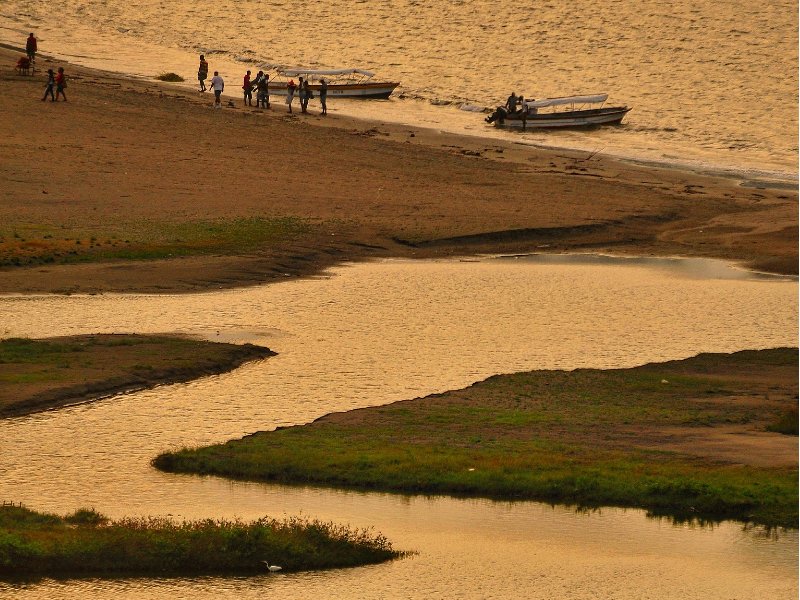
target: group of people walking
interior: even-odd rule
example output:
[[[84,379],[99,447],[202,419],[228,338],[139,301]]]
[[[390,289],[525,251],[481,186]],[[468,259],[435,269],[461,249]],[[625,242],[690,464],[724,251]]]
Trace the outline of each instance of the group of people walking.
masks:
[[[66,88],[66,78],[63,66],[59,67],[56,74],[52,69],[47,69],[48,77],[44,94],[41,100],[45,101],[49,95],[52,102],[56,101],[62,96],[64,101],[67,101],[65,90]]]
[[[256,106],[263,109],[271,109],[269,89],[270,81],[269,75],[263,71],[259,71],[253,79],[249,69],[244,76],[242,88],[245,106],[253,106],[253,92],[256,91]],[[314,98],[314,92],[311,88],[307,79],[300,77],[298,85],[291,79],[286,85],[286,103],[288,107],[288,112],[292,113],[292,107],[295,95],[298,96],[302,113],[307,113],[309,101]],[[214,108],[221,108],[221,95],[224,90],[224,81],[216,70],[209,84],[215,95]],[[205,84],[209,70],[204,55],[200,55],[200,61],[198,71],[198,78],[201,93],[208,89]],[[328,82],[324,79],[320,79],[318,90],[322,116],[327,114],[327,100]]]
[[[49,95],[52,102],[56,101],[60,98],[67,102],[65,90],[67,86],[65,71],[63,67],[58,67],[57,73],[51,68],[47,70],[48,77],[45,86],[45,91],[41,100],[45,102]],[[33,32],[31,32],[26,41],[26,57],[31,69],[35,63],[36,55],[38,51],[38,42]]]

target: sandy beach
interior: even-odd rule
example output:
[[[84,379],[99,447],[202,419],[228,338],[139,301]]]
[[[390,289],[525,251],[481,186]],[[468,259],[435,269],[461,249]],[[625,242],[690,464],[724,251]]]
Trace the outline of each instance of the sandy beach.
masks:
[[[0,269],[0,292],[177,292],[257,284],[281,277],[310,275],[338,262],[387,257],[437,257],[488,253],[583,252],[636,255],[717,257],[739,261],[754,269],[796,275],[798,268],[798,189],[780,182],[742,181],[732,177],[622,161],[600,154],[538,148],[332,115],[321,117],[316,99],[307,114],[290,115],[279,98],[268,111],[243,107],[238,95],[230,97],[234,106],[212,111],[213,96],[154,81],[143,81],[57,62],[41,55],[35,76],[18,76],[12,68],[20,51],[0,47],[3,114],[0,171],[3,191],[0,210],[5,236],[0,251],[8,253],[10,232],[17,227],[71,227],[91,233],[113,224],[117,227],[243,217],[299,217],[315,225],[311,233],[241,255],[195,256],[169,260],[96,262],[64,265],[8,266]],[[63,64],[69,77],[68,102],[41,102],[46,70]],[[228,81],[226,91],[238,92],[239,81]]]

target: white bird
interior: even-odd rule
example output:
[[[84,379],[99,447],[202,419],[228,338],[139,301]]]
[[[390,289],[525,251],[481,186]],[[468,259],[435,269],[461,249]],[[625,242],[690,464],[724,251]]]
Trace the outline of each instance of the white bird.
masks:
[[[281,566],[274,565],[270,565],[268,561],[266,560],[262,560],[264,561],[261,561],[266,567],[269,572],[276,572],[282,570]]]

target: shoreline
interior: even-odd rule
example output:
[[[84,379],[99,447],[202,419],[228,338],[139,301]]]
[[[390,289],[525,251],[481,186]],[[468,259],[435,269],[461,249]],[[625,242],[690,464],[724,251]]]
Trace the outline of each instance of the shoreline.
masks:
[[[690,256],[732,260],[759,271],[793,275],[797,273],[797,190],[724,176],[642,164],[581,151],[553,149],[335,115],[286,115],[282,105],[263,113],[240,107],[211,111],[209,96],[186,92],[183,87],[68,65],[70,103],[39,103],[39,75],[29,78],[5,74],[7,92],[0,104],[10,114],[32,110],[49,115],[15,124],[3,144],[10,159],[0,175],[9,194],[0,204],[0,215],[6,223],[6,248],[0,230],[0,250],[9,260],[0,270],[0,293],[188,292],[253,285],[291,277],[314,276],[332,265],[374,258],[429,258],[514,253],[611,253],[629,256]],[[134,229],[141,238],[130,243],[146,245],[153,228],[253,218],[296,218],[310,225],[304,234],[251,247],[212,251],[176,246],[176,256],[142,260],[96,259],[86,246],[90,239],[125,239]],[[14,252],[49,245],[60,229],[69,231],[74,247],[66,258],[34,260],[29,266],[13,266]],[[0,56],[10,62],[14,54],[2,45]],[[55,64],[42,54],[41,68]],[[219,195],[209,199],[209,184]]]
[[[621,149],[617,149],[603,155],[607,158],[629,164],[712,176],[727,177],[740,181],[743,186],[751,182],[757,185],[778,186],[784,189],[797,189],[800,173],[797,171],[785,171],[763,165],[755,168],[710,162],[698,157],[686,160],[638,156]],[[480,133],[463,130],[442,130],[439,123],[412,124],[390,119],[384,114],[362,117],[349,111],[335,116],[368,126],[378,124],[400,127],[413,127],[445,135],[481,140],[485,143],[517,144],[548,152],[570,152],[591,154],[596,149],[589,147],[551,144],[534,141],[519,141],[510,136],[492,135],[493,127]],[[128,74],[123,71],[98,67],[78,62],[73,63],[70,56],[40,54],[52,61],[61,61],[80,68],[106,74],[111,77],[120,77],[150,85],[163,85],[165,89],[187,93],[196,93],[196,83],[191,79],[172,83],[160,81],[154,75]],[[429,105],[425,100],[396,94],[402,101],[423,103],[425,109],[442,110],[442,105]],[[9,42],[0,42],[0,48],[11,50],[24,54],[24,48]],[[233,61],[241,69],[259,69],[259,65]],[[343,102],[356,106],[362,104],[363,100],[336,99],[335,102]],[[240,96],[223,92],[222,99],[238,101]],[[456,109],[454,103],[447,103],[447,107]],[[272,96],[279,99],[282,107],[282,96]],[[482,114],[471,111],[465,111],[475,115]]]

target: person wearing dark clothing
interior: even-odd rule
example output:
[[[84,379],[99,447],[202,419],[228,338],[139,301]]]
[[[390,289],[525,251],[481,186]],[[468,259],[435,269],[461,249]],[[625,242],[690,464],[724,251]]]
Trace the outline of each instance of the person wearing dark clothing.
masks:
[[[48,95],[51,97],[51,101],[55,101],[54,89],[56,84],[54,71],[52,69],[48,69],[48,78],[46,86],[44,95],[41,101],[45,101]]]
[[[517,105],[519,101],[519,99],[513,91],[506,101],[505,107],[509,114],[515,113],[517,109]]]
[[[37,40],[32,32],[28,36],[26,43],[26,52],[28,57],[32,63],[35,61],[35,56],[38,49],[38,45]]]
[[[259,71],[254,82],[256,87],[257,93],[256,97],[257,101],[257,106],[261,108],[270,108],[268,86],[269,76],[262,71]]]
[[[292,104],[296,88],[296,85],[293,80],[290,80],[287,85],[287,91],[286,102],[288,106],[288,112],[292,114]]]
[[[299,98],[301,110],[302,114],[307,112],[308,98],[308,90],[307,81],[305,81],[303,77],[300,77],[297,91]]]
[[[242,87],[244,91],[244,104],[247,106],[252,106],[252,92],[253,86],[251,82],[251,71],[248,70],[244,78]]]
[[[327,115],[327,106],[326,102],[327,98],[328,84],[325,79],[321,79],[320,84],[319,97],[322,110],[321,115]]]

